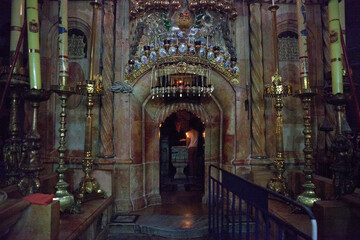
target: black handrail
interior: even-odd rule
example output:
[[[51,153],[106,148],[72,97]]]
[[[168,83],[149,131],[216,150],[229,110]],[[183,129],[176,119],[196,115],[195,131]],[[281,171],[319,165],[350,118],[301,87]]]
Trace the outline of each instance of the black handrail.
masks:
[[[293,234],[295,238],[300,237],[304,239],[317,239],[317,225],[315,217],[309,208],[291,199],[269,189],[262,187],[236,175],[228,172],[214,165],[209,165],[209,234],[217,239],[241,239],[245,236],[248,240],[251,234],[255,235],[251,239],[272,239],[276,236],[281,240],[285,234]],[[297,208],[307,215],[312,225],[312,233],[310,237],[305,233],[291,225],[269,211],[268,206],[268,201],[275,199]],[[212,169],[218,170],[218,177],[217,179],[212,176]],[[246,217],[246,225],[243,230],[242,221]],[[255,230],[251,233],[251,224],[254,223]],[[234,226],[237,219],[240,226]],[[239,209],[235,209],[237,204]],[[273,232],[277,230],[277,235]],[[247,209],[243,210],[244,206]],[[262,233],[262,238],[259,237]],[[230,199],[230,193],[232,196]]]

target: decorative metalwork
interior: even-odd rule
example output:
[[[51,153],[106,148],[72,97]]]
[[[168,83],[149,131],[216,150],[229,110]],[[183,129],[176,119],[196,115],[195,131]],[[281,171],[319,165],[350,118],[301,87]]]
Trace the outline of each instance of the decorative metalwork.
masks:
[[[216,46],[212,48],[202,45],[199,41],[194,44],[183,43],[179,44],[174,44],[164,43],[165,47],[159,47],[152,50],[149,54],[145,53],[140,59],[137,58],[129,60],[129,62],[125,68],[125,83],[130,83],[144,75],[155,67],[157,69],[166,68],[170,74],[178,72],[179,67],[186,66],[187,73],[197,74],[205,69],[211,69],[217,72],[230,81],[235,84],[239,83],[240,74],[238,65],[236,63],[237,59],[226,56],[223,55]],[[144,57],[149,60],[144,61]],[[179,48],[184,50],[177,51]],[[146,49],[148,46],[144,46]],[[166,42],[170,40],[165,40]]]
[[[276,137],[276,155],[274,161],[275,168],[276,170],[275,177],[271,179],[268,184],[268,188],[272,190],[280,193],[284,195],[288,194],[285,180],[283,176],[285,169],[284,163],[285,159],[284,157],[283,136],[283,123],[282,112],[283,104],[282,97],[288,96],[292,94],[292,90],[290,85],[284,85],[281,77],[279,73],[279,63],[278,46],[278,42],[276,22],[276,12],[279,7],[274,5],[269,8],[272,14],[273,39],[274,45],[274,53],[275,73],[272,77],[272,85],[265,89],[265,96],[275,98],[276,120],[276,127],[275,131]]]
[[[185,7],[186,4],[190,11],[196,12],[203,11],[212,11],[217,12],[228,18],[232,20],[236,19],[238,15],[236,8],[232,6],[234,1],[226,0],[191,0],[187,1],[179,0],[144,0],[132,0],[130,6],[130,18],[134,19],[142,15],[150,12],[159,11],[173,11]]]
[[[28,195],[37,192],[40,186],[39,176],[39,172],[43,169],[43,165],[40,159],[39,153],[40,145],[40,135],[37,129],[37,115],[40,102],[48,100],[50,96],[50,92],[43,89],[31,89],[25,92],[25,98],[30,100],[33,111],[32,127],[25,137],[22,147],[22,156],[20,166],[21,171],[23,172],[23,176],[18,184],[19,189],[23,195]]]
[[[188,65],[188,70],[192,69],[211,69],[217,72],[229,81],[236,84],[239,83],[239,66],[236,65],[236,52],[232,42],[228,19],[219,14],[218,10],[225,6],[229,5],[231,1],[173,1],[169,4],[164,3],[166,1],[133,1],[137,8],[144,12],[152,10],[157,10],[143,14],[136,13],[141,19],[137,21],[135,29],[129,32],[133,40],[129,51],[130,59],[128,63],[125,67],[124,82],[130,83],[141,77],[150,70],[168,68],[172,67],[176,69],[181,65]],[[213,10],[212,6],[216,6],[216,13]],[[162,7],[165,4],[169,9]],[[230,16],[228,11],[226,16]],[[193,73],[189,71],[186,73]]]

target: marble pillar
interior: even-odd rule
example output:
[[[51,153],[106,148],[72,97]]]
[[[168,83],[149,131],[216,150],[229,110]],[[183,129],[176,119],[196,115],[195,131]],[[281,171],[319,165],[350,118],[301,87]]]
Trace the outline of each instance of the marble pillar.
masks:
[[[262,36],[261,23],[261,3],[251,3],[250,6],[250,42],[251,50],[250,54],[251,66],[251,96],[252,116],[252,143],[252,149],[251,156],[265,156],[265,121],[264,90],[264,86],[263,77],[264,79],[263,66]]]
[[[114,155],[113,134],[113,102],[114,98],[111,89],[114,79],[114,1],[105,1],[103,8],[104,12],[103,29],[103,54],[102,58],[103,62],[103,69],[102,73],[103,79],[103,89],[101,113],[101,132],[100,136],[101,140],[101,155],[109,157]]]

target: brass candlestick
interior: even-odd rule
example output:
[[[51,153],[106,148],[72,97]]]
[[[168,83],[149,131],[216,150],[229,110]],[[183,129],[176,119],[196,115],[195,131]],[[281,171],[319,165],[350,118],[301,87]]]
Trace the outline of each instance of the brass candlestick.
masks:
[[[10,136],[5,142],[3,149],[3,160],[5,165],[6,171],[6,182],[8,185],[17,184],[20,179],[20,172],[19,166],[21,159],[22,139],[20,136],[22,130],[21,128],[19,116],[19,109],[20,99],[23,92],[29,84],[25,75],[19,74],[13,74],[10,84],[10,97],[11,99],[9,129]],[[0,79],[1,83],[5,83],[6,79]],[[9,74],[3,74],[7,76]]]
[[[345,194],[349,194],[353,193],[356,187],[356,181],[354,172],[356,168],[356,158],[353,157],[353,147],[352,143],[343,133],[343,116],[346,102],[349,100],[349,96],[346,94],[339,93],[337,94],[328,96],[327,100],[330,104],[334,105],[337,113],[337,119],[338,117],[336,132],[336,136],[331,146],[330,150],[333,155],[333,162],[331,166],[331,170],[333,171],[333,181],[334,193],[336,197],[338,197]]]
[[[93,164],[94,160],[92,154],[92,111],[94,103],[93,102],[93,97],[98,96],[102,94],[102,76],[98,74],[95,77],[94,71],[94,67],[95,41],[97,21],[97,15],[100,5],[98,1],[94,1],[90,3],[93,7],[92,31],[91,34],[90,58],[89,79],[86,84],[82,85],[78,85],[78,92],[87,95],[87,116],[85,130],[85,136],[84,157],[82,163],[83,171],[85,175],[82,179],[77,190],[77,198],[79,202],[82,202],[100,197],[105,198],[107,193],[100,189],[99,185],[95,178],[91,177],[90,174],[92,172]]]
[[[283,104],[282,97],[284,97],[292,94],[291,86],[283,84],[282,79],[279,73],[278,41],[277,35],[276,18],[276,11],[280,8],[275,5],[268,8],[272,13],[273,40],[274,44],[274,51],[275,73],[272,77],[272,85],[266,88],[265,93],[265,97],[271,97],[275,98],[276,120],[276,128],[275,132],[276,136],[276,154],[274,162],[275,168],[276,170],[275,177],[271,179],[267,185],[269,189],[285,195],[287,195],[287,189],[285,181],[283,174],[285,170],[284,163],[283,135],[283,123],[282,112]]]
[[[54,195],[54,200],[60,200],[60,211],[63,212],[68,210],[72,212],[80,212],[80,206],[75,204],[75,199],[73,194],[69,193],[67,189],[69,185],[64,179],[64,175],[67,169],[65,165],[65,162],[67,158],[66,135],[67,130],[66,125],[66,105],[68,97],[72,94],[75,93],[74,88],[68,86],[62,85],[53,85],[51,88],[55,93],[59,95],[61,102],[60,124],[59,133],[59,148],[58,146],[59,157],[58,166],[56,170],[59,175],[59,179],[55,187],[57,189]]]
[[[87,95],[87,117],[85,129],[85,138],[84,157],[82,161],[82,168],[85,175],[82,179],[77,190],[77,199],[81,202],[83,202],[97,198],[106,198],[106,193],[102,190],[101,190],[99,185],[95,178],[91,177],[90,175],[92,171],[93,165],[94,160],[92,154],[92,111],[94,103],[92,98],[95,96],[101,95],[102,91],[102,84],[101,86],[102,79],[100,75],[98,75],[94,78],[97,80],[93,81],[89,80],[87,84],[78,86],[78,92],[82,93]]]
[[[38,109],[40,105],[40,102],[48,100],[50,96],[50,92],[43,89],[31,89],[27,92],[25,92],[25,98],[31,101],[31,105],[33,110],[32,128],[25,137],[22,148],[22,157],[20,165],[20,169],[23,171],[23,176],[18,184],[19,189],[23,195],[28,195],[37,192],[40,186],[39,176],[39,172],[43,169],[43,165],[40,159],[39,153],[40,145],[40,135],[37,130],[37,122]]]
[[[312,156],[313,150],[311,144],[312,133],[311,124],[311,119],[310,108],[311,98],[316,95],[315,91],[311,89],[303,89],[297,94],[301,99],[303,104],[304,116],[304,125],[305,127],[303,131],[304,137],[305,139],[304,144],[305,146],[303,150],[304,154],[305,162],[304,170],[305,178],[305,182],[302,186],[304,187],[304,192],[297,197],[297,201],[310,208],[311,208],[315,202],[321,199],[316,196],[315,190],[316,188],[312,181],[313,166],[312,168],[313,154]]]

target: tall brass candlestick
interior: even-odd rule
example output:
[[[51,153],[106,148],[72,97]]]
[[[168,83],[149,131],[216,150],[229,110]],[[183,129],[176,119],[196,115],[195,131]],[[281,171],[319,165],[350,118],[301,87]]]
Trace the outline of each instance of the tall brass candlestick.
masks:
[[[69,193],[67,189],[69,185],[64,179],[66,170],[65,162],[67,158],[66,135],[67,130],[66,125],[66,106],[67,100],[70,95],[74,93],[74,89],[68,86],[60,85],[52,85],[52,90],[59,95],[61,103],[60,122],[59,133],[59,145],[58,149],[59,155],[59,164],[56,170],[59,175],[59,179],[55,187],[56,191],[54,195],[54,200],[59,200],[60,204],[60,211],[62,212],[66,211],[75,212],[80,212],[80,206],[76,205],[74,196],[70,193]]]
[[[3,149],[3,156],[6,169],[7,184],[10,185],[18,183],[20,174],[19,166],[21,159],[21,154],[22,140],[20,136],[21,129],[19,117],[19,112],[20,94],[28,84],[24,75],[24,68],[22,62],[22,45],[24,34],[24,29],[21,28],[26,26],[24,25],[25,5],[25,0],[12,0],[11,17],[10,42],[10,62],[13,68],[13,72],[6,76],[8,79],[0,79],[1,83],[9,81],[11,102],[9,128],[10,137],[5,142]]]
[[[29,65],[30,89],[41,89],[41,82],[40,59],[40,54],[39,35],[39,31],[38,8],[38,0],[26,0],[27,19],[27,23],[28,37],[29,59]]]
[[[61,103],[60,121],[59,136],[59,145],[58,149],[59,155],[59,164],[57,168],[57,171],[59,175],[59,179],[55,187],[56,191],[53,199],[59,200],[60,204],[60,211],[63,212],[67,210],[74,212],[80,212],[80,206],[76,205],[74,196],[70,193],[69,193],[67,189],[69,185],[64,179],[64,175],[67,169],[65,165],[67,157],[66,134],[67,130],[66,125],[66,108],[67,100],[70,95],[74,93],[74,88],[67,86],[68,74],[68,32],[67,34],[68,19],[67,15],[68,9],[68,0],[59,0],[59,32],[58,41],[59,55],[58,60],[59,68],[58,70],[59,84],[51,87],[54,92],[59,95]]]
[[[298,31],[299,57],[300,73],[301,89],[298,95],[302,100],[303,104],[304,116],[304,123],[305,129],[303,130],[305,142],[304,144],[305,146],[303,150],[304,154],[305,160],[304,172],[306,181],[303,185],[305,191],[297,197],[297,201],[307,206],[308,207],[312,207],[314,202],[320,200],[320,199],[316,197],[315,190],[315,186],[312,182],[312,175],[313,171],[312,166],[313,155],[312,157],[313,150],[311,144],[312,133],[311,122],[310,106],[311,102],[311,97],[315,95],[315,92],[311,89],[309,80],[308,71],[308,59],[307,42],[306,19],[306,15],[305,6],[302,0],[297,0],[297,9]]]
[[[275,177],[271,179],[268,184],[268,188],[274,191],[278,192],[282,194],[287,195],[287,189],[285,181],[283,174],[285,170],[284,163],[283,135],[283,123],[282,112],[283,104],[282,97],[286,96],[291,95],[291,86],[282,84],[282,79],[279,73],[278,41],[277,33],[276,18],[276,12],[279,8],[278,6],[274,5],[268,8],[272,14],[273,39],[274,45],[274,60],[275,72],[272,78],[272,86],[266,88],[265,92],[265,96],[275,98],[276,120],[276,127],[275,131],[276,137],[276,154],[275,158],[274,163],[276,170]]]
[[[86,85],[78,86],[80,87],[79,91],[82,93],[87,95],[87,108],[85,132],[84,159],[83,157],[82,163],[83,171],[85,175],[82,179],[77,190],[77,199],[81,202],[101,197],[103,198],[106,197],[106,193],[102,190],[101,190],[99,185],[95,178],[91,177],[90,175],[92,171],[93,165],[94,160],[92,154],[92,111],[94,103],[93,102],[93,97],[101,94],[102,90],[101,82],[102,78],[100,75],[94,76],[94,63],[95,43],[97,16],[98,10],[100,5],[97,1],[91,2],[93,9],[93,17],[91,38],[90,57],[90,64],[89,79]]]

